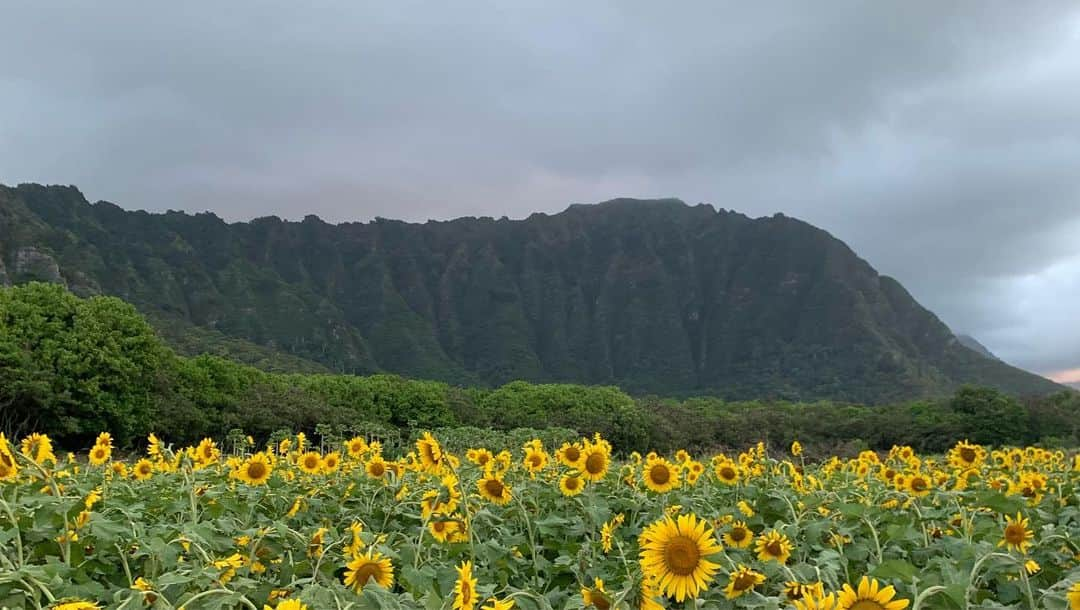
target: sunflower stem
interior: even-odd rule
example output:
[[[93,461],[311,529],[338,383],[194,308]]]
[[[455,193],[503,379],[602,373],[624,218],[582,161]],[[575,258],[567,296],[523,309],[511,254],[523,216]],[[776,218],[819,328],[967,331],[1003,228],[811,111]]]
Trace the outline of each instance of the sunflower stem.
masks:
[[[538,561],[535,536],[534,535],[530,517],[526,510],[520,493],[513,496],[521,512],[526,525],[530,543],[530,549],[533,560],[533,565],[534,575],[538,583],[542,582],[538,572]]]
[[[916,594],[911,610],[920,610],[922,603],[928,598],[936,594],[946,591],[946,587],[942,586],[932,586]]]

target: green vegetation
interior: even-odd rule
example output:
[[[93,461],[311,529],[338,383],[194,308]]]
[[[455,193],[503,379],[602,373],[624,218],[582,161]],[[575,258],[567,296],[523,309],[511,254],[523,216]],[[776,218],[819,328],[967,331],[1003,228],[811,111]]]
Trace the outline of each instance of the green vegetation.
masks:
[[[495,389],[455,387],[442,382],[411,380],[389,374],[366,376],[267,372],[217,356],[182,357],[167,347],[133,306],[113,297],[79,298],[56,284],[35,283],[0,289],[0,427],[13,439],[32,431],[46,432],[66,448],[88,448],[97,432],[110,431],[122,446],[133,447],[152,430],[178,443],[193,443],[204,437],[222,438],[226,430],[241,429],[263,441],[282,429],[302,430],[315,437],[359,433],[408,438],[417,430],[438,428],[446,438],[484,438],[478,429],[505,430],[531,428],[565,436],[570,429],[585,434],[599,432],[623,450],[709,449],[745,446],[763,438],[780,446],[799,438],[810,454],[909,445],[921,451],[942,451],[960,438],[987,444],[1080,444],[1080,394],[1068,392],[1022,402],[993,389],[963,388],[950,398],[871,407],[828,402],[728,401],[717,398],[672,399],[630,396],[615,387],[513,382]],[[527,439],[544,432],[526,431],[517,434]]]
[[[129,212],[105,201],[91,205],[76,188],[27,184],[0,188],[0,285],[38,280],[63,284],[79,296],[111,294],[135,305],[181,355],[212,353],[274,372],[394,374],[461,385],[495,387],[517,380],[618,386],[631,393],[801,402],[827,400],[876,404],[948,396],[965,384],[988,386],[1013,395],[1048,395],[1062,387],[969,349],[894,280],[881,275],[836,238],[805,223],[781,215],[755,220],[734,212],[672,201],[619,200],[516,221],[473,218],[415,224],[384,220],[330,226],[312,215],[297,223],[272,217],[230,224],[212,214]],[[261,379],[253,385],[294,388],[292,380]]]

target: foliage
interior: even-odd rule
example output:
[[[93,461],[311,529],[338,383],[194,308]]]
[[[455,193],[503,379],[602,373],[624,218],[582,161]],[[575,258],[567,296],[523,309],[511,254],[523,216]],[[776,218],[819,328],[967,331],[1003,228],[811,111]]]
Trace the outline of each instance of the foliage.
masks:
[[[0,423],[9,435],[18,436],[33,428],[48,433],[65,447],[85,448],[97,430],[109,430],[124,448],[152,431],[187,444],[208,436],[222,440],[226,430],[241,429],[262,442],[280,429],[303,430],[321,442],[325,432],[333,440],[358,434],[401,444],[423,429],[496,429],[572,430],[589,435],[598,432],[626,449],[669,451],[679,447],[705,452],[719,447],[744,448],[761,438],[784,445],[799,437],[811,454],[837,453],[851,455],[865,448],[883,449],[901,443],[929,452],[941,452],[957,437],[988,444],[1048,443],[1065,447],[1080,444],[1080,393],[1065,393],[1022,402],[989,388],[962,388],[951,398],[871,407],[830,402],[727,401],[714,397],[675,399],[649,396],[634,398],[614,387],[513,382],[497,388],[460,388],[436,381],[411,380],[391,375],[274,374],[217,356],[176,357],[130,306],[110,297],[79,298],[55,285],[34,283],[0,290]]]
[[[357,438],[319,448],[302,435],[282,434],[262,448],[234,432],[232,447],[220,447],[208,439],[194,446],[174,448],[157,438],[146,454],[123,462],[112,456],[110,438],[101,435],[87,458],[54,456],[47,438],[33,435],[17,446],[0,436],[0,606],[13,608],[246,609],[263,607],[355,610],[476,608],[495,599],[521,610],[568,610],[582,608],[747,608],[788,610],[838,592],[841,610],[908,607],[912,610],[1006,607],[1066,610],[1080,593],[1080,457],[1031,447],[992,449],[960,441],[944,455],[921,455],[908,447],[812,462],[760,444],[743,453],[652,455],[611,462],[611,447],[600,437],[566,439],[605,458],[589,467],[536,437],[488,459],[452,431],[447,437],[421,434],[402,456]],[[669,490],[656,491],[658,468],[679,478]],[[521,440],[522,431],[499,439],[485,433],[491,449]],[[597,475],[568,492],[564,480],[576,473]],[[674,584],[689,567],[700,575],[684,587]],[[873,595],[859,603],[863,578],[875,583]],[[495,480],[506,497],[494,495],[484,482]]]
[[[163,387],[162,372],[172,368],[174,355],[159,342],[151,328],[132,306],[112,297],[78,298],[57,285],[33,283],[19,288],[0,291],[0,404],[4,405],[4,427],[10,430],[46,429],[63,442],[76,443],[89,438],[100,430],[109,429],[123,442],[144,433],[152,423],[155,393]]]

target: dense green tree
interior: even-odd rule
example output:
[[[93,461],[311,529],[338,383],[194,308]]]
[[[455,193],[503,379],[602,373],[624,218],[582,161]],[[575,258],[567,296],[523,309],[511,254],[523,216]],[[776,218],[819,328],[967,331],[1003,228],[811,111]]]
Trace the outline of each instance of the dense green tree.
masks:
[[[949,402],[950,408],[966,420],[962,427],[972,442],[995,445],[1024,442],[1028,437],[1028,426],[1027,415],[1021,404],[1015,399],[991,388],[966,386],[958,390]]]
[[[218,356],[177,357],[156,337],[148,324],[131,306],[111,297],[78,298],[57,285],[34,283],[0,290],[0,428],[13,438],[34,430],[49,433],[65,448],[84,448],[99,431],[111,431],[121,443],[139,443],[150,430],[175,443],[194,443],[207,436],[222,440],[227,430],[238,429],[265,441],[289,431],[303,431],[326,446],[354,433],[384,440],[391,451],[404,450],[421,430],[438,429],[453,447],[475,444],[514,448],[535,435],[553,445],[576,435],[603,434],[619,451],[738,450],[763,440],[774,448],[785,448],[798,439],[812,456],[909,445],[922,452],[941,452],[963,437],[984,444],[1044,444],[1063,447],[1080,444],[1080,394],[1072,391],[1022,402],[991,388],[964,387],[948,398],[875,406],[829,402],[727,401],[713,396],[679,399],[650,396],[634,398],[615,387],[511,382],[495,389],[455,387],[442,382],[414,380],[392,375],[274,374]]]
[[[3,381],[0,403],[5,405],[4,422],[11,434],[49,427],[63,443],[82,443],[101,430],[110,430],[121,443],[150,428],[157,396],[165,385],[174,355],[165,348],[142,316],[132,306],[112,297],[78,298],[55,284],[32,283],[0,291],[0,377]]]

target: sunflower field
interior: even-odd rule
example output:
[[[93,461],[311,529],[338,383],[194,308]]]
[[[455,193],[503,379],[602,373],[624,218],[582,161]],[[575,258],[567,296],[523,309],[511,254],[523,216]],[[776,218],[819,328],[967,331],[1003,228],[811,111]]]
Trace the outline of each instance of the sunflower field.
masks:
[[[0,607],[63,609],[410,609],[559,610],[573,608],[721,608],[885,610],[955,608],[1080,609],[1080,456],[1032,447],[991,449],[962,441],[944,456],[919,456],[908,447],[806,463],[798,443],[772,455],[763,443],[737,454],[615,456],[609,443],[598,436],[547,447],[537,438],[514,452],[474,447],[457,456],[426,432],[405,455],[389,456],[376,441],[359,437],[315,448],[302,433],[260,448],[247,438],[227,450],[208,438],[194,447],[173,448],[151,434],[146,454],[120,459],[107,433],[84,455],[57,455],[48,436],[35,434],[17,441],[0,435]]]

